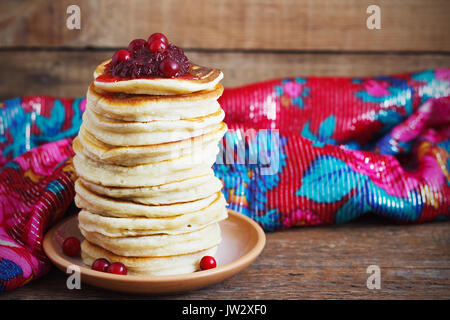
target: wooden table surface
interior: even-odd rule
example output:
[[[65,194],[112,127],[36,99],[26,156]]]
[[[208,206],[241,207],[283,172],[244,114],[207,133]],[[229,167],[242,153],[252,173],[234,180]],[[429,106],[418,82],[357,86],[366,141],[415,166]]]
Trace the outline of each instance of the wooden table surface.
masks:
[[[11,292],[0,295],[0,299],[163,299],[410,299],[450,299],[450,222],[438,222],[415,225],[395,225],[375,217],[368,216],[346,224],[335,226],[297,228],[268,234],[266,247],[260,257],[246,270],[223,282],[200,290],[173,295],[158,296],[117,293],[82,284],[81,290],[67,290],[66,285],[66,275],[55,268],[47,275]],[[381,288],[369,290],[366,284],[369,275],[366,268],[370,265],[379,265],[381,273]]]

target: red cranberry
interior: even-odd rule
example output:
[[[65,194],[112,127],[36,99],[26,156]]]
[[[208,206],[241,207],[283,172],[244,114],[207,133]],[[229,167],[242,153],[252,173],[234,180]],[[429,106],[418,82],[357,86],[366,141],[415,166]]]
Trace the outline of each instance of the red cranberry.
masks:
[[[110,265],[109,261],[107,259],[103,258],[99,258],[94,261],[91,267],[94,270],[103,272],[107,272],[108,268]]]
[[[130,60],[131,58],[130,52],[127,50],[119,50],[115,52],[112,58],[112,63],[114,64],[118,62],[121,62]]]
[[[75,256],[79,254],[80,252],[80,242],[77,238],[73,237],[69,237],[64,240],[62,247],[64,253],[69,256]]]
[[[167,77],[172,77],[176,75],[180,68],[179,64],[174,60],[170,58],[165,58],[160,64],[159,66],[159,70]]]
[[[110,273],[122,275],[126,275],[127,273],[127,269],[125,265],[119,262],[114,262],[107,268],[107,272]]]
[[[135,39],[129,43],[128,50],[132,55],[135,55],[137,51],[141,49],[147,45],[147,42],[143,39]]]
[[[148,39],[148,43],[149,45],[153,42],[157,40],[164,42],[167,46],[169,43],[169,42],[167,38],[164,34],[160,33],[153,33]]]
[[[210,256],[203,256],[200,262],[200,267],[202,270],[206,270],[211,269],[216,267],[216,261],[214,257]]]
[[[154,41],[149,43],[149,46],[150,52],[154,53],[159,52],[157,53],[161,53],[165,51],[167,47],[167,44],[164,42],[160,40],[156,40]]]

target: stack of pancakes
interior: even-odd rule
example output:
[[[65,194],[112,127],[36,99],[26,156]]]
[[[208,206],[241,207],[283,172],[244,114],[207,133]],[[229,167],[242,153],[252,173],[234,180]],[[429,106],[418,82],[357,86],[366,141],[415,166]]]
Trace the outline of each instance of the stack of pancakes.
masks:
[[[219,222],[227,217],[226,202],[221,192],[222,184],[215,176],[211,168],[219,151],[218,144],[227,129],[223,121],[224,113],[217,101],[224,89],[219,82],[223,75],[219,70],[193,66],[190,72],[194,77],[174,78],[137,79],[116,81],[98,81],[105,70],[106,62],[98,66],[94,75],[96,79],[88,89],[86,109],[80,131],[73,144],[76,154],[73,161],[78,177],[75,185],[77,206],[82,209],[78,216],[80,229],[85,239],[82,244],[82,260],[89,265],[98,258],[105,258],[112,262],[121,262],[127,266],[129,274],[156,275],[186,273],[198,270],[200,259],[206,255],[214,255],[221,240]]]

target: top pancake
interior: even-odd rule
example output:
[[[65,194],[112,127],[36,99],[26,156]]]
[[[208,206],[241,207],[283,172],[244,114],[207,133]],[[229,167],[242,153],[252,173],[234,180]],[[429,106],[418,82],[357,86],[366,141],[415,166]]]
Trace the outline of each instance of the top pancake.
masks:
[[[173,95],[189,93],[205,90],[212,90],[219,82],[223,77],[223,73],[217,69],[212,69],[193,64],[188,73],[198,78],[181,77],[175,78],[151,78],[135,79],[112,81],[102,81],[98,77],[104,74],[105,70],[105,65],[111,61],[107,60],[96,67],[94,74],[94,84],[96,88],[109,92],[119,92],[133,94],[162,95]]]

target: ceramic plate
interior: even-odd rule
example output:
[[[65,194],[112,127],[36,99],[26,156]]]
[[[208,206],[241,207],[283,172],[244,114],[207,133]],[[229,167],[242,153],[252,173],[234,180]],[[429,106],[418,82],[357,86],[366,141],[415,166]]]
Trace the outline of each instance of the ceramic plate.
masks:
[[[117,291],[136,293],[170,293],[186,291],[196,289],[220,282],[234,275],[250,265],[263,250],[265,243],[265,234],[259,225],[247,217],[234,211],[229,210],[229,217],[220,223],[222,234],[222,240],[216,255],[218,266],[213,269],[186,274],[167,276],[150,276],[146,277],[126,275],[116,275],[92,270],[82,262],[81,257],[68,257],[62,251],[61,245],[65,238],[73,235],[82,241],[83,237],[78,229],[78,223],[76,215],[69,217],[53,227],[45,236],[43,246],[45,252],[50,259],[57,267],[65,272],[70,264],[80,266],[81,274],[81,281],[94,286]]]

